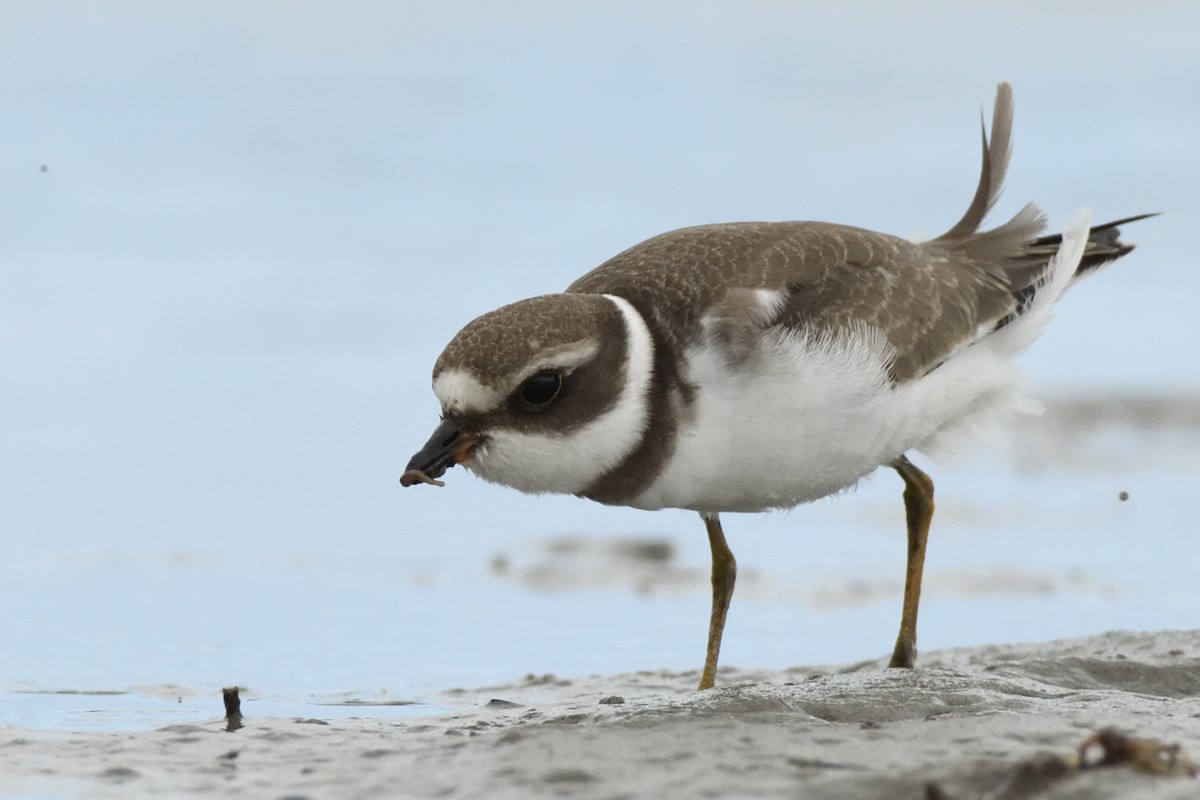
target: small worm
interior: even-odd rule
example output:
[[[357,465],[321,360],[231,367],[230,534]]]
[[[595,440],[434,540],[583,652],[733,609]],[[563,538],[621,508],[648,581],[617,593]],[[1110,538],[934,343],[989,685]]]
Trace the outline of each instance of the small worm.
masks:
[[[400,478],[401,485],[406,487],[418,483],[422,483],[434,486],[441,487],[445,486],[444,482],[430,477],[424,471],[417,469],[408,469]]]

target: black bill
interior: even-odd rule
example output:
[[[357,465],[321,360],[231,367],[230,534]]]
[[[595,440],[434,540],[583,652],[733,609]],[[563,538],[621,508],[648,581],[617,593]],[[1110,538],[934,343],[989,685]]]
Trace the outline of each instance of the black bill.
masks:
[[[476,436],[466,433],[458,422],[451,418],[444,418],[425,445],[410,459],[405,472],[400,479],[401,484],[406,487],[418,483],[427,483],[433,485],[444,485],[437,478],[443,475],[447,469],[467,459],[479,440]]]

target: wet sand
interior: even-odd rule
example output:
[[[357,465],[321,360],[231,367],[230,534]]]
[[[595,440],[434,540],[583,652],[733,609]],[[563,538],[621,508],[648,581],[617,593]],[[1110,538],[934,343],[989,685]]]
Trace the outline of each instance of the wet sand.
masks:
[[[1105,727],[1182,746],[1184,755],[1200,752],[1200,631],[1123,633],[1037,644],[959,649],[925,654],[915,671],[885,670],[882,660],[847,666],[773,671],[722,670],[716,691],[694,692],[695,673],[654,672],[566,679],[535,675],[513,684],[449,691],[431,699],[448,712],[430,717],[312,718],[257,717],[248,703],[242,729],[226,732],[219,695],[213,698],[213,720],[140,732],[55,732],[7,727],[0,730],[0,796],[133,798],[188,795],[279,798],[502,797],[666,798],[671,797],[849,798],[994,797],[1182,798],[1196,796],[1200,784],[1183,774],[1150,774],[1125,764],[1081,770],[1065,766],[1088,735]]]

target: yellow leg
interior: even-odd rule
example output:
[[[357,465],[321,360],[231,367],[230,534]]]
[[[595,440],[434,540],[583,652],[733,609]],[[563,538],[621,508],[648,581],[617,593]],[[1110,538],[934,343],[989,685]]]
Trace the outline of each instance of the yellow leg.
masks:
[[[712,581],[713,597],[705,663],[698,689],[702,690],[714,687],[719,653],[723,631],[736,580],[736,561],[725,540],[718,514],[701,514],[705,522],[712,554]]]
[[[902,456],[892,465],[905,482],[904,496],[907,524],[908,548],[906,576],[901,624],[889,667],[913,668],[916,655],[916,628],[927,539],[934,509],[933,483],[930,477],[914,465],[906,457]]]

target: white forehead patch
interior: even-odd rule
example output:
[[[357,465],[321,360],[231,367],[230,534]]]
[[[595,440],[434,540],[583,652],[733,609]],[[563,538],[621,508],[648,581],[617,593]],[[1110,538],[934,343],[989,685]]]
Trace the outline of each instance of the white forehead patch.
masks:
[[[433,390],[440,402],[444,413],[459,414],[486,411],[496,407],[502,400],[502,394],[494,389],[483,384],[468,372],[457,369],[446,369],[433,380]]]

